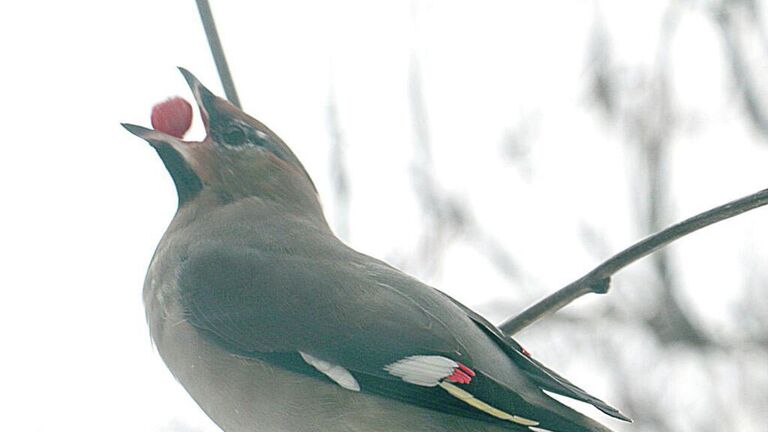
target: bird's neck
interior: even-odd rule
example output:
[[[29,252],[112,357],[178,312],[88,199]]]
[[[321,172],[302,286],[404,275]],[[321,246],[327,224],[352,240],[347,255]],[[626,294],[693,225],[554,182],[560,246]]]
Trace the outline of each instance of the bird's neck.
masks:
[[[254,193],[246,195],[233,195],[229,190],[226,194],[211,188],[206,188],[191,201],[178,208],[170,229],[171,231],[182,230],[187,226],[201,220],[206,220],[212,215],[239,215],[253,221],[276,218],[280,220],[291,220],[307,226],[312,226],[317,230],[332,234],[316,194],[309,195],[300,199],[286,200],[284,195],[264,193]]]

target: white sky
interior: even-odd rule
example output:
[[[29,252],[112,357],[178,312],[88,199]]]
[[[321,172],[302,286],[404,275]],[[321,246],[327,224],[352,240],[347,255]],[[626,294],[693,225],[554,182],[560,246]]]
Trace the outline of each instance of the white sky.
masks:
[[[608,244],[617,249],[644,233],[631,233],[621,133],[608,131],[588,110],[584,84],[585,49],[595,11],[589,1],[546,1],[522,8],[509,2],[358,2],[277,1],[273,2],[213,2],[213,8],[244,108],[276,130],[302,159],[330,205],[326,101],[333,79],[353,182],[352,244],[375,256],[389,258],[393,252],[411,247],[418,213],[409,196],[408,164],[413,141],[406,86],[412,52],[421,58],[436,167],[444,188],[473,204],[489,230],[508,242],[516,257],[546,286],[558,287],[597,263],[578,246],[580,221],[616,232]],[[4,351],[0,369],[0,429],[12,431],[166,431],[182,423],[206,432],[217,430],[173,380],[150,345],[140,298],[144,274],[155,245],[175,211],[176,198],[172,183],[152,148],[120,128],[120,121],[148,125],[151,105],[172,95],[191,96],[175,66],[185,66],[218,94],[220,87],[193,1],[134,1],[130,2],[32,1],[0,6],[3,98],[0,111],[5,156],[0,158],[0,189],[6,201],[0,225],[3,300],[0,328]],[[720,65],[715,29],[704,19],[685,22],[674,47],[683,103],[701,121],[676,146],[676,159],[688,169],[677,171],[674,184],[685,192],[675,203],[675,213],[685,216],[765,187],[766,149],[742,122]],[[758,247],[756,223],[767,214],[760,211],[687,240],[678,251],[696,271],[684,274],[690,286],[711,287],[700,308],[726,315],[729,296],[716,293],[736,277],[745,254],[756,261],[767,253]],[[448,252],[445,269],[434,282],[467,304],[476,305],[515,293],[472,249],[458,247]],[[627,2],[603,8],[622,62],[633,66],[650,60],[656,47],[645,35],[659,23],[659,2]],[[532,184],[518,180],[512,167],[498,156],[504,131],[534,118],[532,161],[536,173]],[[610,209],[600,205],[606,193],[616,194]],[[738,253],[726,256],[705,251],[738,248]],[[547,263],[554,258],[563,264],[556,272]],[[589,160],[616,161],[589,167]],[[198,138],[203,131],[198,124],[190,135]]]

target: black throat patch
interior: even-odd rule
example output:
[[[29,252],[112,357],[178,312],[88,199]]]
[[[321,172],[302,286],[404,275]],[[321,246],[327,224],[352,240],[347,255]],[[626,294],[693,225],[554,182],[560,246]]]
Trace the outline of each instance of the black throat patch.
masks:
[[[170,174],[177,190],[178,198],[178,207],[180,208],[187,202],[193,198],[201,191],[203,186],[201,180],[186,162],[180,154],[169,145],[165,143],[155,143],[154,147]]]

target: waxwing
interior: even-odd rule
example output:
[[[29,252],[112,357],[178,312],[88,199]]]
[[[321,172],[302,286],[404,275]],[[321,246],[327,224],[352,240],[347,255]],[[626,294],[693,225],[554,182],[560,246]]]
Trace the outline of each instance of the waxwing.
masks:
[[[153,146],[170,173],[178,193],[178,209],[154,254],[146,278],[143,295],[152,339],[168,368],[210,418],[226,432],[338,432],[553,431],[557,432],[608,431],[606,427],[551,398],[546,391],[589,403],[608,415],[629,421],[626,416],[541,364],[511,338],[481,316],[445,294],[379,260],[353,250],[335,236],[325,220],[315,187],[305,168],[285,143],[269,128],[204,87],[190,72],[180,69],[192,91],[206,127],[206,138],[200,142],[186,141],[162,128],[150,129],[124,123],[124,127]]]

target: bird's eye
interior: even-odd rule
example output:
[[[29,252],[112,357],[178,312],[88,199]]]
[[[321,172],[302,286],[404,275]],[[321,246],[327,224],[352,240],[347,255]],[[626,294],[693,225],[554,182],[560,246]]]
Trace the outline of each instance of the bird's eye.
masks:
[[[226,144],[233,146],[239,146],[245,143],[245,134],[241,128],[234,126],[232,126],[225,131],[223,135],[223,139]]]

